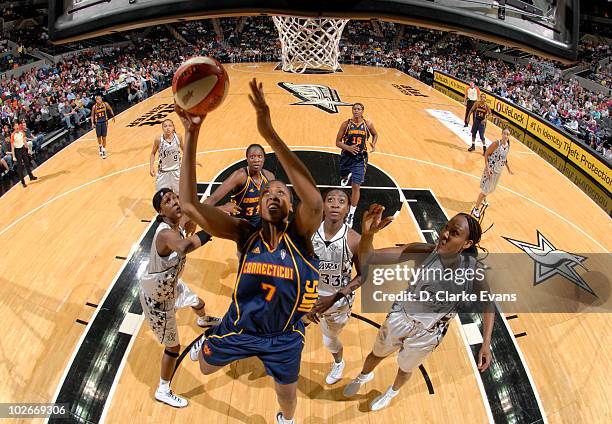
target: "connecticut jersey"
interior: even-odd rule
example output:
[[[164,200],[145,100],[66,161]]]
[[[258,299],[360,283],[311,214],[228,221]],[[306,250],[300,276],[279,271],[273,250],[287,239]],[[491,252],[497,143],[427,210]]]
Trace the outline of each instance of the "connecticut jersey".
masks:
[[[485,119],[488,111],[488,105],[484,102],[479,102],[476,107],[473,113],[474,113],[474,118],[481,121]]]
[[[100,105],[96,103],[93,107],[92,110],[92,114],[94,115],[94,119],[95,123],[107,122],[108,118],[108,105],[105,101]]]
[[[362,153],[367,152],[367,145],[366,141],[370,138],[370,132],[364,120],[359,124],[355,124],[350,118],[343,136],[342,142],[350,146],[355,145],[359,147],[359,152]]]
[[[235,331],[263,335],[272,335],[294,330],[301,318],[312,309],[318,297],[319,261],[307,247],[307,241],[293,231],[289,224],[287,230],[280,235],[279,244],[272,250],[264,240],[261,228],[256,230],[243,245],[238,277],[233,296],[233,301],[222,323]]]
[[[169,141],[165,139],[163,133],[160,137],[160,140],[158,153],[159,157],[159,166],[158,168],[160,172],[175,171],[180,169],[180,142],[175,132]]]
[[[319,270],[320,274],[319,283],[319,294],[322,296],[329,296],[337,293],[340,289],[348,284],[351,280],[353,254],[350,249],[348,243],[348,237],[349,229],[348,225],[344,224],[337,233],[329,240],[326,241],[323,222],[319,228],[313,235],[312,242],[314,251],[319,259]]]
[[[241,211],[238,217],[245,219],[254,226],[258,226],[260,219],[260,214],[259,205],[261,189],[268,181],[263,172],[259,173],[260,183],[257,185],[250,175],[247,168],[245,168],[247,179],[245,185],[238,191],[231,196],[231,201],[241,208]]]

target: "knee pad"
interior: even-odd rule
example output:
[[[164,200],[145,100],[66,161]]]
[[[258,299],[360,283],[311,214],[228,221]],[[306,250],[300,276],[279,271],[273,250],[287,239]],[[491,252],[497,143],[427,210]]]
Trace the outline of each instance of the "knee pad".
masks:
[[[178,353],[180,352],[175,352],[171,351],[167,348],[164,349],[164,354],[170,357],[174,358],[178,358],[180,354]]]

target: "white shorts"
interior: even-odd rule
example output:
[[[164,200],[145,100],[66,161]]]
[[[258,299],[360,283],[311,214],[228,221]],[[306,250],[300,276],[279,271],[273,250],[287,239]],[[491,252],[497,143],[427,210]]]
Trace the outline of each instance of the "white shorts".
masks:
[[[140,294],[140,301],[147,321],[151,329],[156,336],[160,343],[168,347],[173,347],[179,345],[178,331],[176,319],[176,310],[185,307],[194,307],[198,305],[199,299],[197,295],[188,288],[180,279],[176,288],[176,297],[167,301],[161,302],[154,299],[145,294],[141,288]]]
[[[180,170],[176,170],[172,171],[158,171],[156,179],[156,192],[163,188],[169,188],[173,190],[178,196],[179,190]]]
[[[438,345],[443,337],[445,326],[441,326],[435,327],[431,330],[424,329],[420,323],[409,318],[402,312],[394,312],[389,314],[379,331],[372,351],[375,356],[380,357],[385,357],[399,350],[398,359],[398,364],[400,369],[407,373],[412,371],[422,363],[428,354],[432,352]]]
[[[342,299],[337,302],[342,302],[345,304],[341,306],[333,306],[321,316],[320,325],[323,337],[323,342],[326,348],[332,353],[337,353],[342,349],[342,345],[339,340],[339,335],[348,322],[351,312],[351,307]]]

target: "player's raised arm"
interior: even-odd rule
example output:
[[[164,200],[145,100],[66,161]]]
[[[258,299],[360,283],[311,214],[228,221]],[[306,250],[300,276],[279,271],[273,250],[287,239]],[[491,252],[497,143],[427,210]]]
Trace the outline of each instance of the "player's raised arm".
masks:
[[[373,239],[375,234],[393,221],[393,217],[389,217],[382,219],[382,214],[384,210],[383,206],[376,204],[372,204],[367,212],[365,212],[362,221],[362,233],[359,245],[359,255],[360,263],[364,265],[387,264],[396,264],[407,260],[416,258],[420,254],[427,253],[431,253],[435,247],[434,245],[425,243],[411,243],[400,246],[377,249],[373,249]]]
[[[237,187],[244,186],[246,179],[245,173],[243,169],[240,169],[235,171],[207,198],[202,202],[207,205],[216,206],[218,202],[222,200],[225,196]],[[228,214],[234,215],[240,212],[239,206],[232,202],[228,202],[224,205],[218,206],[219,209]]]
[[[257,113],[257,123],[259,132],[272,148],[286,173],[300,201],[295,219],[296,229],[301,236],[310,237],[316,230],[321,223],[323,207],[323,202],[319,191],[309,171],[301,161],[287,146],[274,129],[271,121],[269,108],[265,100],[262,84],[253,79],[250,83],[251,93],[249,97]]]
[[[197,224],[212,236],[232,240],[239,242],[248,226],[246,222],[232,217],[213,206],[200,203],[197,197],[196,168],[196,158],[197,142],[201,125],[204,117],[190,115],[175,105],[175,110],[179,115],[185,128],[184,147],[184,157],[181,165],[180,192],[180,202],[182,210]]]

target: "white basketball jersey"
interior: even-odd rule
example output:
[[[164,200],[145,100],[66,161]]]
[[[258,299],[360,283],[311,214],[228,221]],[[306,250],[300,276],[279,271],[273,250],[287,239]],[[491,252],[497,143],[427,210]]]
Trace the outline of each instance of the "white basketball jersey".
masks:
[[[392,304],[391,312],[403,312],[411,319],[418,321],[427,329],[431,329],[438,324],[441,319],[447,321],[456,315],[461,302],[457,300],[460,293],[472,294],[474,287],[474,279],[465,277],[465,281],[456,281],[450,278],[446,278],[445,275],[453,276],[449,269],[445,269],[437,252],[433,252],[420,267],[423,272],[418,280],[409,284],[406,294],[410,293],[414,296],[405,300],[397,300]],[[475,269],[477,265],[475,258],[461,255],[458,268],[465,269]]]
[[[504,148],[503,144],[500,142],[497,148],[488,158],[489,166],[495,173],[501,173],[506,163],[507,157],[509,150],[509,144],[508,142]]]
[[[158,155],[159,153],[159,171],[162,172],[180,170],[180,144],[176,133],[174,133],[170,141],[165,140],[164,135],[160,135],[160,141]]]
[[[161,231],[171,229],[169,225],[164,222],[159,224],[154,236],[151,247],[149,261],[146,274],[141,277],[140,284],[141,288],[146,295],[156,301],[161,302],[171,301],[173,307],[176,294],[176,290],[177,282],[182,274],[186,260],[186,255],[181,256],[176,252],[171,252],[169,256],[164,257],[160,256],[156,247],[156,239]],[[183,229],[180,229],[181,235],[184,239],[185,234]]]
[[[341,288],[345,286],[351,281],[352,263],[353,254],[350,249],[348,243],[348,238],[349,228],[345,223],[340,229],[330,240],[325,240],[324,224],[321,222],[320,228],[312,235],[312,240],[314,251],[320,261],[319,266],[320,276],[318,288],[320,296],[328,296],[337,293]]]

